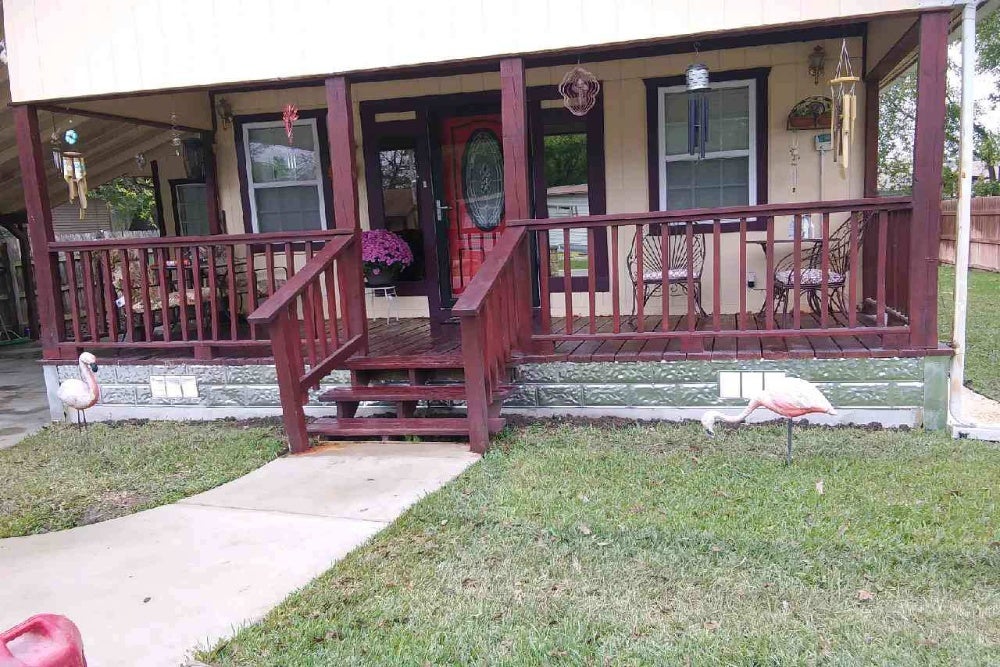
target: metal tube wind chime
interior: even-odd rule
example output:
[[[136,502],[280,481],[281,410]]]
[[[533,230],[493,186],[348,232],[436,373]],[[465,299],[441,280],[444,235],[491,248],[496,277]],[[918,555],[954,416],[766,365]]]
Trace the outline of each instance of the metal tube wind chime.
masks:
[[[697,155],[701,158],[705,158],[709,127],[709,103],[708,94],[711,90],[709,84],[709,72],[707,66],[701,63],[694,63],[687,68],[685,74],[686,86],[688,94],[688,154]]]
[[[832,126],[833,156],[840,169],[841,176],[846,178],[849,165],[850,149],[854,126],[857,115],[857,98],[856,87],[860,79],[853,70],[846,39],[843,39],[840,56],[834,78],[830,79],[831,97],[833,101]]]

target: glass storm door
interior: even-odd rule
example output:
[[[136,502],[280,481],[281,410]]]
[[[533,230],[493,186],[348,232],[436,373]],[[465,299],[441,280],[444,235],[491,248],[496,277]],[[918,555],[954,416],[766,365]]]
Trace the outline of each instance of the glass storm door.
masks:
[[[439,219],[442,231],[446,231],[448,275],[451,296],[459,296],[475,275],[488,253],[497,243],[505,227],[501,122],[498,114],[443,118],[441,129],[442,198],[438,203]]]

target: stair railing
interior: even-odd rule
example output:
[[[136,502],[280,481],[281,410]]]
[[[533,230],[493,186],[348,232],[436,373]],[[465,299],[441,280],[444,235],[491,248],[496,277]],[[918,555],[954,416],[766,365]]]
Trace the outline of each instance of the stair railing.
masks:
[[[489,419],[497,415],[500,406],[494,395],[497,389],[506,382],[507,367],[515,349],[524,349],[531,337],[531,269],[530,248],[525,227],[506,230],[452,308],[452,314],[460,318],[462,348],[471,449],[481,453],[486,450],[489,439]]]
[[[348,232],[329,241],[315,256],[308,252],[306,264],[247,318],[251,326],[266,326],[269,330],[278,381],[284,424],[291,453],[306,451],[308,444],[304,407],[309,399],[309,390],[317,388],[321,380],[351,355],[367,351],[367,330],[361,261],[357,234]]]

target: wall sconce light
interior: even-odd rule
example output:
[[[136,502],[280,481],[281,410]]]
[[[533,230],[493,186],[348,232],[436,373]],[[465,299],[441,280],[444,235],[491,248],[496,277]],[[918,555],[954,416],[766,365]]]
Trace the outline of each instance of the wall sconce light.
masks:
[[[219,117],[222,122],[222,128],[228,130],[231,126],[233,119],[233,114],[231,105],[228,100],[224,98],[220,98],[217,102],[217,108],[216,110]]]
[[[820,45],[816,45],[808,58],[808,73],[813,77],[815,85],[818,85],[820,78],[824,72],[825,67],[826,54],[824,48]]]

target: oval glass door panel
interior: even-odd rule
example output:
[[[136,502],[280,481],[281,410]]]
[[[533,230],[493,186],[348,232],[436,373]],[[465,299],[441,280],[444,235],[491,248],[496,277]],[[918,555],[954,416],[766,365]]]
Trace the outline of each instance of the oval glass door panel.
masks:
[[[471,221],[479,230],[492,231],[499,227],[503,217],[504,200],[503,181],[503,158],[501,144],[496,134],[490,129],[481,128],[474,131],[467,141],[462,160],[462,176],[463,198]]]

